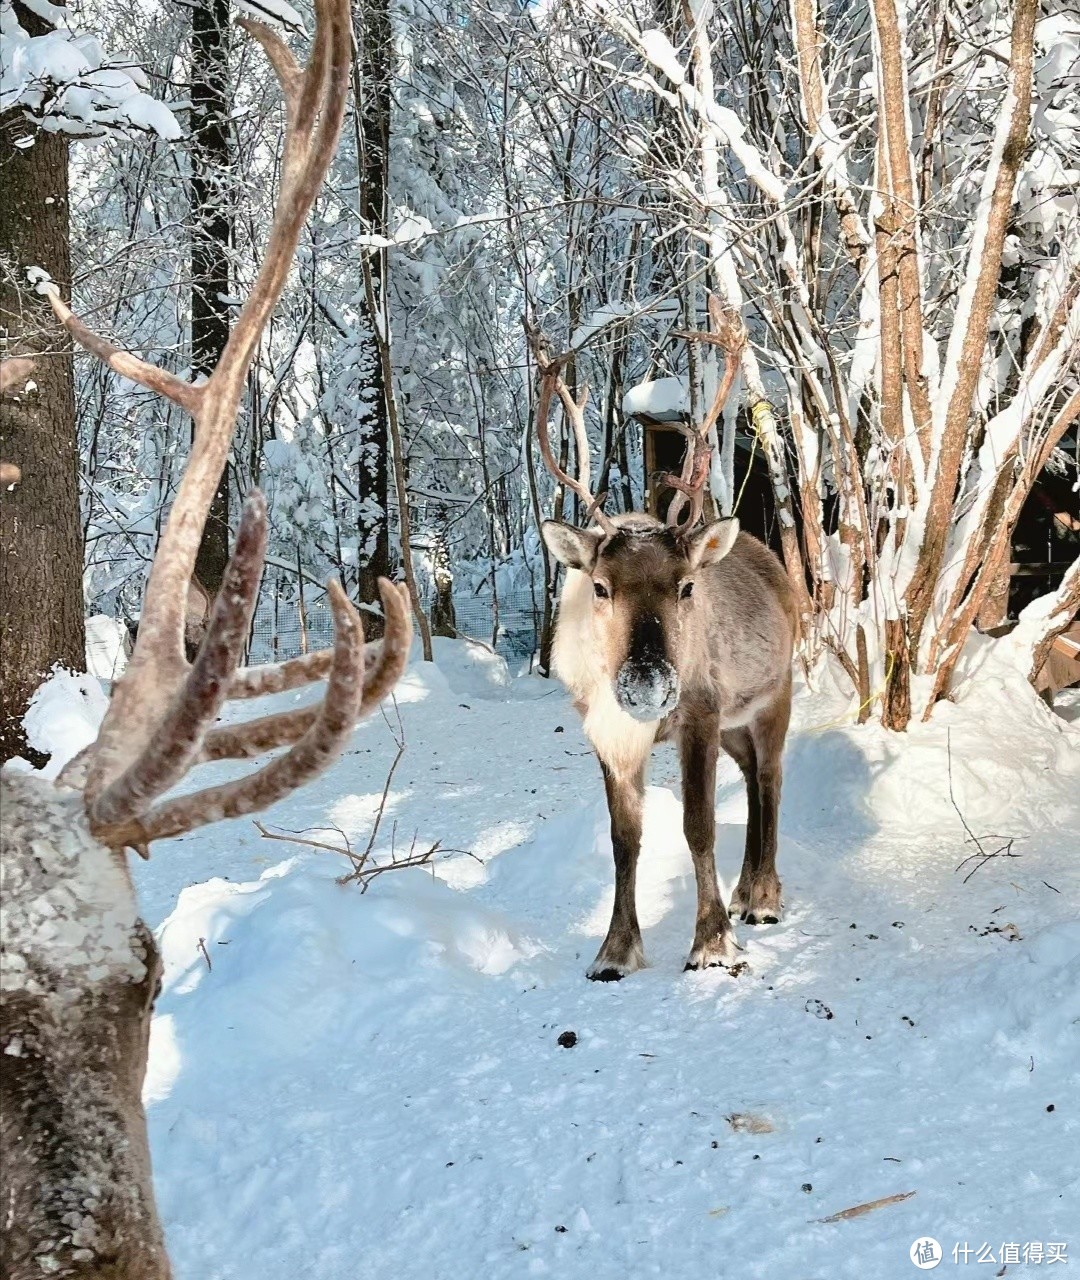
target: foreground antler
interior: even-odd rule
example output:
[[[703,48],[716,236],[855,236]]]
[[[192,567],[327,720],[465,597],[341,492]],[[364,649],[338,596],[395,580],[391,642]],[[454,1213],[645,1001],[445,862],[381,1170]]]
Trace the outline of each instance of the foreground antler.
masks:
[[[711,464],[711,447],[708,440],[724,408],[737,372],[740,352],[747,339],[745,327],[737,313],[724,309],[715,295],[709,294],[708,307],[712,331],[678,332],[676,336],[721,347],[725,353],[725,369],[708,413],[698,428],[680,428],[687,437],[686,452],[680,477],[666,472],[660,478],[661,482],[677,491],[668,508],[666,522],[671,527],[687,532],[696,525],[703,513],[705,487]],[[684,518],[682,512],[688,501],[689,508]]]
[[[335,628],[334,650],[271,667],[238,670],[258,595],[267,535],[265,499],[254,490],[245,503],[234,550],[197,656],[190,664],[184,652],[185,603],[199,541],[229,450],[247,372],[262,331],[283,289],[304,223],[335,151],[345,106],[351,56],[349,0],[316,0],[316,29],[309,64],[302,71],[273,30],[247,19],[240,24],[262,45],[282,84],[287,118],[281,186],[263,263],[220,361],[207,382],[196,387],[117,348],[89,330],[48,285],[53,309],[76,341],[116,371],[182,406],[195,419],[194,445],[150,574],[137,642],[128,670],[117,685],[96,741],[52,783],[36,773],[4,771],[2,1010],[0,1049],[4,1063],[0,1145],[7,1188],[0,1239],[6,1275],[21,1280],[48,1274],[109,1280],[166,1280],[169,1269],[153,1199],[141,1090],[150,1017],[160,966],[154,942],[139,918],[123,849],[147,850],[150,842],[263,808],[307,782],[339,756],[357,721],[389,692],[405,667],[411,636],[408,595],[388,581],[379,582],[387,626],[382,643],[366,651],[359,616],[336,582],[328,587]],[[326,677],[326,695],[319,705],[214,728],[224,702],[293,688]],[[165,795],[195,766],[208,760],[251,757],[278,747],[289,749],[247,776],[171,799]]]
[[[317,4],[317,30],[310,64],[303,73],[284,44],[268,26],[243,18],[240,23],[263,47],[278,76],[285,100],[287,121],[280,191],[263,263],[216,368],[206,382],[197,387],[119,350],[88,329],[64,304],[54,289],[49,296],[58,318],[80,344],[122,375],[164,396],[191,413],[195,423],[193,449],[149,578],[137,646],[128,669],[115,693],[90,762],[86,788],[94,821],[99,821],[96,801],[134,767],[140,756],[160,754],[164,734],[171,733],[183,714],[163,716],[189,676],[182,639],[186,593],[209,505],[226,461],[245,379],[261,333],[282,291],[304,222],[337,146],[348,79],[349,16],[346,6],[333,0]],[[234,625],[239,614],[218,615],[217,626]],[[257,584],[250,571],[244,577],[244,589],[251,593]]]
[[[526,330],[540,376],[536,413],[536,434],[542,458],[550,474],[579,497],[585,506],[584,518],[586,522],[594,519],[610,538],[617,530],[601,508],[606,494],[594,496],[589,488],[590,454],[584,419],[584,410],[588,397],[588,387],[582,389],[579,400],[575,400],[562,378],[562,367],[565,357],[558,358],[550,356],[542,336],[535,328],[528,326]],[[574,435],[580,478],[574,479],[557,464],[551,445],[549,431],[549,418],[552,399],[557,394]]]

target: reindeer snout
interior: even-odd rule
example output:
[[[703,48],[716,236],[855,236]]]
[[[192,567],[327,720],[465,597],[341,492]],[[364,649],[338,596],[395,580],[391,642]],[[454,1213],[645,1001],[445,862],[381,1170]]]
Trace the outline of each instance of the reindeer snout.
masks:
[[[621,708],[634,718],[643,721],[652,721],[660,719],[673,711],[678,702],[680,692],[678,674],[671,664],[666,661],[644,668],[630,662],[625,663],[619,672],[615,684],[616,698]]]

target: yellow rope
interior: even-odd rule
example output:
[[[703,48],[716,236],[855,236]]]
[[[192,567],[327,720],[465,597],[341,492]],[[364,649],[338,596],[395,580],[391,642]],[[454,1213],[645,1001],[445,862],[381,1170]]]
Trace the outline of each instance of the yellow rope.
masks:
[[[751,452],[743,480],[732,511],[732,515],[737,515],[751,472],[762,429],[761,420],[771,413],[771,405],[766,399],[760,399],[755,402],[750,410],[751,422],[754,433]]]
[[[890,652],[883,684],[852,712],[846,712],[833,720],[802,730],[806,733],[815,733],[845,724],[853,717],[857,719],[861,712],[886,692],[891,677],[896,654]]]
[[[732,512],[733,516],[737,514],[741,504],[742,499],[751,471],[758,444],[758,436],[755,426],[755,432],[753,440],[751,453],[744,476],[744,478],[735,502]]]

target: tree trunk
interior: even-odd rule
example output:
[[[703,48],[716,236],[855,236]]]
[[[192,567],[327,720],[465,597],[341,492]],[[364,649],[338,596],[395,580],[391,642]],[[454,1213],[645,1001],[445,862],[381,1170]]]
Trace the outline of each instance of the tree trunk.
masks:
[[[27,750],[21,722],[31,695],[55,663],[74,670],[85,670],[82,531],[79,512],[78,461],[71,345],[53,320],[50,307],[27,286],[26,268],[44,267],[69,298],[71,277],[67,170],[68,144],[62,135],[36,132],[14,112],[0,119],[0,258],[0,321],[4,357],[23,356],[34,359],[31,389],[5,401],[0,411],[0,457],[22,469],[20,485],[0,497],[0,761],[20,754],[39,765],[44,759]],[[32,35],[43,34],[52,28],[17,4],[18,18]],[[26,149],[13,145],[33,133],[35,143]]]
[[[359,173],[358,209],[365,234],[385,235],[387,227],[387,190],[393,49],[388,0],[359,0],[357,7],[356,40],[358,54],[353,63],[354,124]],[[359,600],[378,602],[377,578],[390,575],[389,522],[389,417],[383,361],[377,358],[368,364],[369,377],[359,398],[366,410],[358,425],[359,563],[358,572]],[[370,282],[364,322],[370,329],[372,348],[381,347],[379,328],[387,280],[385,251],[370,251]],[[382,620],[367,614],[364,627],[371,638],[381,633]]]
[[[229,0],[201,0],[192,10],[191,178],[192,242],[191,352],[193,372],[209,377],[225,348],[230,333],[229,286],[229,252],[232,236],[233,205],[228,132],[230,23]],[[229,499],[230,467],[226,465],[211,506],[195,563],[195,577],[212,596],[220,586],[229,557]]]
[[[903,618],[885,620],[884,633],[886,652],[886,684],[881,719],[884,727],[897,731],[906,730],[911,714],[911,661],[906,626]]]
[[[435,537],[433,551],[434,596],[431,608],[431,629],[434,636],[456,638],[458,633],[453,598],[453,576],[445,530],[440,528]]]

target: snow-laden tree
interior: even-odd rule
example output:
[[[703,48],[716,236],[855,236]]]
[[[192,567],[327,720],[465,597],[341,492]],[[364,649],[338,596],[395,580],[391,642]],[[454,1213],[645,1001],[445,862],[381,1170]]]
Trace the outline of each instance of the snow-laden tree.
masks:
[[[35,127],[49,133],[61,133],[83,139],[142,132],[169,140],[180,137],[180,128],[169,107],[147,92],[151,85],[141,65],[128,53],[108,54],[96,36],[72,24],[68,8],[44,0],[3,0],[0,10],[0,114],[14,110]],[[32,135],[23,134],[25,146]]]
[[[70,346],[55,325],[49,308],[33,292],[33,273],[44,270],[67,292],[70,286],[68,141],[139,135],[168,139],[179,137],[179,126],[169,109],[148,93],[148,78],[128,54],[108,56],[97,37],[71,23],[67,10],[43,0],[2,0],[0,14],[0,302],[5,357],[24,357],[34,363],[29,377],[20,380],[14,399],[4,407],[1,453],[21,468],[22,482],[0,502],[0,563],[4,668],[0,709],[0,752],[5,758],[24,749],[21,721],[31,694],[55,662],[77,670],[84,668],[83,538],[80,522],[76,420]]]
[[[698,0],[652,28],[606,0],[581,0],[566,20],[601,26],[620,43],[617,59],[605,62],[622,86],[667,106],[679,122],[688,160],[672,167],[654,137],[632,136],[627,149],[642,155],[642,175],[671,195],[673,216],[698,236],[701,267],[723,303],[747,315],[754,335],[740,357],[744,396],[771,473],[787,569],[801,603],[808,652],[825,644],[850,672],[866,714],[876,692],[883,692],[883,721],[896,729],[945,694],[971,625],[1007,570],[1012,530],[1031,486],[1080,409],[1080,238],[1076,194],[1080,169],[1080,124],[1073,109],[1080,56],[1080,19],[1065,4],[1018,0],[1012,8],[931,3],[902,7],[890,0],[823,11],[811,0],[795,0],[765,18],[750,0],[721,8]],[[1074,565],[1055,597],[1041,608],[1036,644],[1067,621],[1078,605],[1080,567]]]
[[[750,429],[770,472],[782,554],[801,602],[806,661],[830,651],[849,674],[863,715],[884,691],[885,720],[896,727],[947,689],[969,623],[1000,614],[1011,528],[1033,480],[1076,414],[1077,19],[1059,0],[1015,10],[921,0],[906,7],[870,0],[827,10],[804,0],[765,13],[750,0],[630,10],[601,0],[571,0],[539,8],[430,0],[379,0],[390,30],[379,116],[363,104],[372,51],[358,42],[355,104],[333,172],[298,253],[298,267],[259,351],[231,467],[233,496],[256,481],[275,494],[269,591],[342,573],[352,592],[374,537],[398,560],[410,543],[424,569],[454,572],[460,590],[545,589],[536,518],[575,510],[525,450],[534,375],[520,320],[527,315],[569,359],[565,375],[585,406],[591,472],[612,510],[642,503],[651,484],[623,407],[668,386],[693,417],[704,413],[720,373],[715,349],[679,335],[704,327],[709,292],[743,313],[752,339],[740,358],[740,388],[714,439],[713,500],[726,513],[739,501],[735,436]],[[75,169],[80,304],[110,318],[115,336],[180,371],[191,369],[188,263],[195,224],[187,149],[104,145]],[[112,376],[86,367],[78,385],[95,598],[131,607],[185,440],[184,425]],[[281,113],[260,68],[242,57],[229,67],[229,278],[240,292],[265,229]],[[187,10],[143,10],[146,0],[120,0],[101,29],[188,98],[191,57]],[[1033,653],[1072,608],[1075,574],[1025,619]],[[556,419],[556,447],[580,470],[571,436]],[[374,20],[361,5],[355,17],[363,37]]]

